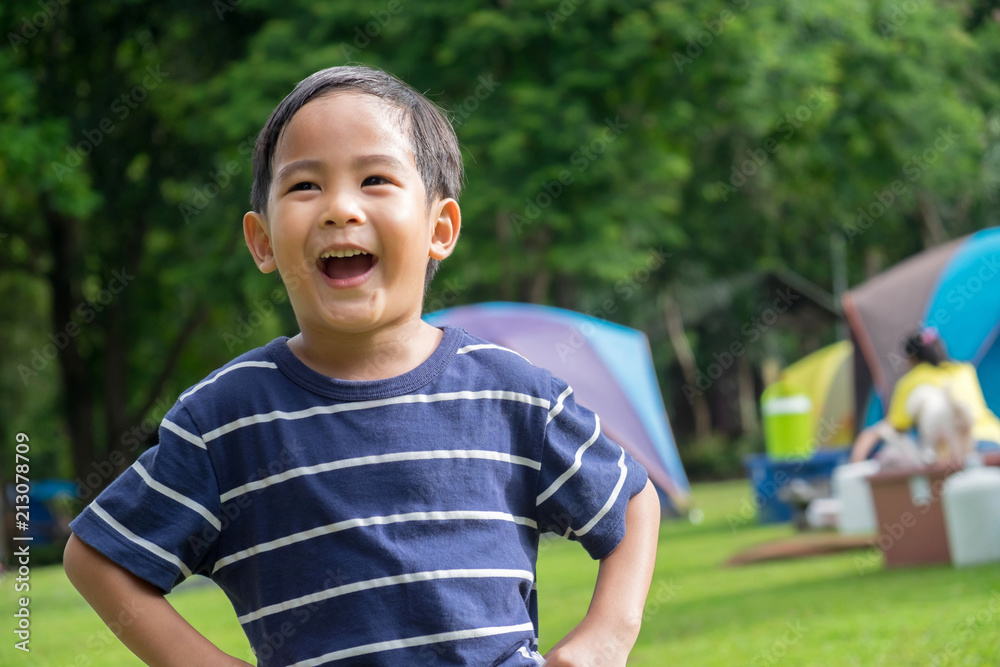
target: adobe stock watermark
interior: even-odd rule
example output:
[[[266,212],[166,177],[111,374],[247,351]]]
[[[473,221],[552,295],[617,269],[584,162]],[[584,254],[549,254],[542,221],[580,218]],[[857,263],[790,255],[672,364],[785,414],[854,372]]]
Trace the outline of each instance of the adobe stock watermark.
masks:
[[[462,293],[468,289],[469,285],[464,285],[456,278],[447,278],[438,289],[432,289],[424,301],[424,312],[431,312],[445,308],[456,304]]]
[[[776,323],[779,317],[790,309],[794,303],[800,299],[801,295],[793,292],[790,287],[774,291],[776,295],[769,307],[763,310],[759,316],[752,317],[741,325],[740,332],[745,340],[736,340],[720,353],[715,351],[712,356],[714,361],[704,369],[699,368],[694,386],[688,383],[683,384],[682,392],[691,405],[695,396],[701,396],[735,363],[736,359],[747,353],[748,345],[756,343],[770,327]]]
[[[703,23],[704,28],[697,33],[688,43],[683,52],[674,51],[672,55],[674,63],[679,73],[683,73],[685,67],[694,63],[714,42],[725,30],[728,24],[732,22],[736,15],[730,9],[722,9],[717,16]],[[729,0],[740,11],[745,11],[751,4],[751,0]]]
[[[104,460],[92,462],[89,470],[74,481],[77,487],[76,498],[81,501],[85,501],[103,488],[127,464],[126,455],[135,455],[141,446],[146,443],[149,436],[158,430],[160,424],[171,408],[171,402],[160,398],[154,404],[149,413],[142,421],[120,435],[119,442],[126,447],[124,454],[119,450],[112,450]]]
[[[551,549],[555,539],[568,539],[574,529],[574,524],[578,530],[594,516],[595,508],[602,507],[607,500],[606,495],[597,488],[577,488],[572,499],[564,495],[562,503],[546,500],[539,506],[538,529],[540,536],[538,543],[538,554],[543,553]]]
[[[236,350],[249,339],[253,331],[259,327],[273,314],[275,306],[288,300],[288,293],[296,291],[303,282],[311,280],[317,267],[314,261],[303,258],[300,262],[295,263],[277,274],[284,286],[284,290],[279,287],[272,289],[268,298],[263,301],[255,301],[250,313],[245,317],[237,317],[235,326],[225,330],[218,330],[217,335],[227,346],[227,350],[231,353]]]
[[[1000,275],[1000,254],[995,253],[981,258],[974,274],[970,275],[962,281],[952,285],[944,296],[945,306],[936,308],[922,324],[922,327],[932,327],[940,329],[944,325],[949,324],[954,316],[971,305],[984,306],[988,304],[979,300],[992,298],[989,291],[983,293],[984,288]],[[886,358],[895,371],[908,368],[910,364],[909,359],[896,350],[891,350]]]
[[[18,53],[20,48],[25,45],[50,23],[64,6],[68,4],[69,0],[38,0],[37,5],[41,10],[30,15],[23,16],[16,32],[9,32],[7,36],[14,53]]]
[[[220,22],[225,20],[226,14],[236,11],[236,8],[241,5],[243,0],[213,0],[212,6]]]
[[[161,70],[159,64],[152,66],[147,66],[140,84],[122,94],[111,103],[108,115],[104,116],[95,127],[82,130],[83,139],[76,144],[66,147],[66,156],[62,162],[56,160],[50,164],[55,175],[60,182],[75,169],[81,165],[84,158],[92,154],[97,147],[101,145],[106,136],[114,132],[118,127],[112,117],[123,123],[135,109],[147,99],[149,92],[156,89],[170,74]]]
[[[255,498],[261,498],[250,492],[245,492],[223,499],[219,508],[220,520],[219,528],[205,521],[201,533],[188,535],[186,539],[188,546],[197,558],[214,546],[219,535],[248,510],[253,504]],[[256,471],[247,476],[243,486],[268,479],[295,469],[296,461],[287,447],[283,446],[279,454],[273,457],[264,465],[259,466]]]
[[[754,491],[751,499],[745,496],[741,498],[740,506],[737,512],[727,512],[725,517],[731,531],[734,535],[747,525],[752,523],[758,515],[759,511],[767,502],[779,498],[779,493],[801,473],[806,462],[811,458],[811,454],[802,454],[783,460],[787,463],[795,462],[791,468],[775,470],[773,478],[762,482]],[[819,443],[826,442],[840,429],[842,425],[825,417],[821,417],[815,434],[810,440],[808,451],[813,451],[818,447]]]
[[[788,113],[776,123],[774,132],[782,136],[769,135],[758,148],[745,150],[747,158],[741,161],[737,158],[731,165],[729,183],[719,181],[714,185],[722,201],[728,201],[729,196],[736,193],[749,182],[779,149],[782,142],[791,139],[799,129],[812,118],[813,112],[823,106],[829,100],[829,92],[823,87],[813,87],[808,98],[794,110]]]
[[[954,638],[945,646],[944,650],[930,655],[928,664],[934,667],[942,667],[967,656],[966,648],[976,635],[984,632],[989,633],[995,633],[997,622],[997,615],[1000,610],[1000,590],[992,589],[989,603],[977,612],[966,616],[956,630],[951,633]]]
[[[193,188],[187,198],[177,206],[185,224],[189,224],[191,220],[199,216],[220,193],[232,183],[232,178],[243,171],[244,163],[238,160],[229,160],[224,167],[219,167],[217,171],[209,171],[208,180],[201,185]],[[256,133],[245,138],[237,147],[237,152],[242,156],[248,156],[252,154],[256,138]]]
[[[877,24],[880,34],[884,37],[890,37],[895,35],[904,24],[908,21],[910,17],[927,4],[927,0],[903,0],[905,1],[895,3],[888,12],[882,12],[882,17],[878,20]]]
[[[130,598],[130,600],[124,603],[115,618],[106,622],[106,627],[90,633],[84,641],[84,646],[89,650],[79,652],[70,664],[85,667],[99,663],[93,659],[102,653],[110,646],[117,645],[124,630],[130,626],[138,619],[139,615],[145,611],[144,607],[139,606],[137,598]]]
[[[778,664],[787,654],[788,650],[799,643],[810,629],[804,626],[800,620],[785,622],[786,632],[775,640],[770,646],[759,653],[750,661],[751,667],[763,667]]]
[[[574,182],[576,176],[568,169],[562,169],[556,180],[543,182],[541,191],[534,197],[525,197],[525,207],[520,214],[510,213],[509,220],[517,234],[521,234],[525,227],[530,227],[538,220],[542,212],[561,196],[565,188]],[[617,139],[630,125],[621,121],[619,115],[613,119],[605,118],[605,127],[596,138],[578,147],[570,156],[570,162],[576,169],[576,174],[581,174],[588,170],[592,163],[607,150],[608,145]]]
[[[642,618],[643,624],[658,615],[664,606],[673,600],[681,591],[682,587],[676,583],[672,577],[667,581],[658,580],[655,592],[651,592],[647,599],[643,609]]]
[[[550,31],[558,28],[559,24],[567,20],[586,0],[562,0],[555,11],[547,10],[545,14],[549,27]]]
[[[304,625],[326,604],[328,600],[319,600],[310,602],[291,608],[291,614],[295,621],[284,621],[271,632],[265,636],[263,645],[251,648],[250,660],[256,660],[263,664],[267,664],[274,656],[276,651],[297,634]],[[320,590],[330,593],[332,589],[345,585],[348,581],[339,566],[335,572],[328,567],[325,572],[326,577],[322,583]]]
[[[72,316],[61,331],[50,332],[47,336],[49,342],[32,350],[29,365],[22,363],[17,366],[17,373],[26,387],[31,379],[38,376],[58,355],[61,350],[65,349],[71,339],[76,338],[83,328]],[[123,267],[119,270],[112,270],[110,278],[92,301],[86,300],[80,303],[73,312],[82,319],[83,326],[92,323],[97,317],[99,313],[103,312],[128,285],[136,277],[127,273],[127,268]]]
[[[271,290],[269,298],[261,301],[255,299],[252,310],[244,317],[237,317],[235,325],[231,329],[218,331],[218,336],[226,344],[227,352],[232,353],[241,349],[259,327],[274,314],[276,305],[284,304],[288,299],[285,289],[278,287]]]
[[[658,249],[650,249],[642,263],[634,268],[626,275],[615,283],[614,292],[619,296],[603,300],[600,308],[586,312],[586,314],[599,319],[606,319],[607,315],[617,312],[619,301],[626,301],[631,299],[650,279],[654,273],[666,264],[667,259],[671,257],[673,253],[666,253],[662,247]],[[568,357],[586,345],[588,338],[593,335],[594,331],[593,325],[588,322],[584,322],[579,327],[574,329],[567,339],[556,344],[555,349],[560,359],[564,361]]]
[[[353,39],[351,44],[344,42],[340,43],[341,52],[345,61],[350,61],[373,42],[391,22],[393,18],[404,10],[404,0],[390,0],[383,9],[375,9],[370,11],[373,20],[367,22],[362,26],[355,26]]]
[[[881,565],[883,554],[887,553],[903,540],[910,530],[919,524],[921,517],[926,515],[936,503],[941,502],[943,487],[948,475],[960,470],[964,465],[960,462],[948,462],[942,477],[928,483],[924,488],[920,502],[915,502],[915,507],[920,508],[915,512],[906,510],[893,520],[880,522],[878,536],[870,540],[868,550],[862,555],[854,555],[853,563],[858,574],[863,575]],[[911,495],[918,486],[911,485]]]
[[[919,181],[922,177],[940,157],[952,147],[959,137],[949,125],[947,128],[938,128],[938,134],[931,146],[920,153],[912,155],[902,166],[902,177],[894,180],[884,189],[873,193],[874,200],[866,206],[861,206],[856,210],[857,216],[854,222],[843,224],[842,228],[848,241],[853,245],[856,238],[862,235],[896,203],[897,199],[910,191],[906,181],[913,183]]]
[[[478,78],[478,84],[474,91],[451,109],[450,118],[453,125],[457,127],[464,123],[480,106],[481,103],[490,97],[501,84],[495,80],[493,74],[481,75]]]

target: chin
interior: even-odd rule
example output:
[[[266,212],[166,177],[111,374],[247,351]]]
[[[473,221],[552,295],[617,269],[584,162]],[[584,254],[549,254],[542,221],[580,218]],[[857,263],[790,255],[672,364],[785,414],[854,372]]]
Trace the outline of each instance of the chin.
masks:
[[[347,313],[333,313],[324,318],[320,324],[324,328],[333,332],[355,334],[361,334],[374,330],[381,324],[380,319],[376,313],[359,314],[355,315]]]

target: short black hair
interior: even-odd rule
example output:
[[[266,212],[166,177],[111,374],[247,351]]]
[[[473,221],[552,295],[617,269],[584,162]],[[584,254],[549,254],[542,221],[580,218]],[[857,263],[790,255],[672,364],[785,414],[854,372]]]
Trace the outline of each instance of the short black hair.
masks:
[[[934,327],[928,327],[916,331],[906,338],[903,346],[905,354],[916,363],[923,362],[937,366],[948,359],[948,355],[940,335]]]
[[[410,86],[387,72],[363,66],[340,66],[320,70],[298,83],[274,110],[257,138],[253,155],[253,181],[250,200],[253,210],[266,218],[268,199],[272,177],[272,161],[281,134],[294,115],[308,102],[323,95],[338,92],[355,92],[373,95],[401,111],[403,120],[409,125],[409,138],[417,169],[424,183],[428,205],[436,198],[458,198],[464,177],[460,148],[454,129],[439,107]],[[429,283],[439,265],[439,260],[429,259],[424,285]]]

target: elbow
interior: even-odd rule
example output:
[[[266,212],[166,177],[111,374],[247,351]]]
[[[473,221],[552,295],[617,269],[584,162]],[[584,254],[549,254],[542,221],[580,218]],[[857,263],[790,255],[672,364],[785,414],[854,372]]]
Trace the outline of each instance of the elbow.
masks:
[[[63,553],[63,568],[66,574],[67,578],[74,587],[79,590],[81,581],[85,580],[87,567],[86,563],[89,555],[88,551],[89,547],[81,540],[72,532]]]
[[[78,572],[79,563],[77,556],[77,547],[76,543],[78,539],[75,534],[71,533],[63,552],[62,562],[64,571],[72,584]]]

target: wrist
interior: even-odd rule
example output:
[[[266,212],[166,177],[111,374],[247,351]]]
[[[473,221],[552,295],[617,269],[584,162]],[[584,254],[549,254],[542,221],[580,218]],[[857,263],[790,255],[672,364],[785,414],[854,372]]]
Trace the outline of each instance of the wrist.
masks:
[[[597,613],[592,610],[587,613],[580,625],[587,627],[588,631],[596,636],[601,636],[605,642],[610,643],[620,642],[627,652],[636,642],[640,631],[642,617],[641,613],[610,616],[606,614]]]
[[[587,646],[587,654],[605,659],[593,664],[613,664],[613,657],[628,656],[638,637],[641,618],[630,619],[622,617],[613,617],[590,610],[584,618],[564,640],[568,643]]]

